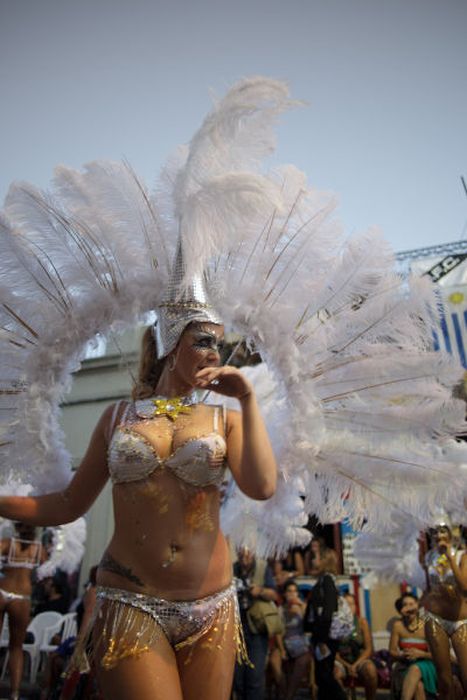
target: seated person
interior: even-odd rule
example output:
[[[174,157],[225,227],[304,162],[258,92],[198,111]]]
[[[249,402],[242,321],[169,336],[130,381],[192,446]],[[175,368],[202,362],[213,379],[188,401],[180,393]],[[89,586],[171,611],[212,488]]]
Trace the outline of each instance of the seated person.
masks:
[[[367,700],[374,700],[376,696],[378,679],[376,666],[371,659],[373,652],[372,638],[367,620],[357,616],[355,597],[351,594],[346,592],[345,597],[354,615],[354,626],[350,635],[340,640],[336,654],[334,670],[335,678],[343,687],[345,679],[351,680],[352,684],[358,683],[365,688],[365,696]]]
[[[283,697],[287,700],[292,700],[304,675],[309,674],[311,659],[308,641],[304,633],[303,621],[306,605],[300,598],[297,584],[291,580],[284,585],[284,602],[280,609],[283,617],[285,630],[284,635],[276,635],[276,645],[270,654],[269,662],[274,679]],[[286,674],[284,674],[282,661],[287,663]]]
[[[417,596],[407,593],[396,600],[395,606],[402,618],[394,622],[392,629],[389,647],[390,654],[396,661],[392,668],[392,695],[395,700],[423,700],[436,697],[437,689],[437,679],[436,672],[425,636],[424,622],[419,613],[419,605]]]
[[[60,581],[55,577],[47,577],[42,583],[44,594],[44,599],[35,607],[35,615],[48,611],[54,611],[63,614],[67,613],[69,605],[68,604],[68,597],[65,593],[64,587]]]
[[[320,570],[321,559],[326,549],[324,538],[314,536],[305,554],[304,560],[305,574],[311,576],[319,576]]]

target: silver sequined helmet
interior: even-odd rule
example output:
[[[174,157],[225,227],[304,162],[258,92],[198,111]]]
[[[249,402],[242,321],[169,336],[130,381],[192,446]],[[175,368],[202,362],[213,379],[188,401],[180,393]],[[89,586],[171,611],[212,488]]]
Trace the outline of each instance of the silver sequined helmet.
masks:
[[[178,248],[172,273],[164,299],[156,309],[157,319],[154,325],[154,334],[156,342],[158,360],[165,357],[175,348],[181,335],[186,327],[193,322],[207,322],[222,325],[223,321],[212,305],[208,296],[207,285],[204,275],[198,275],[187,283],[185,279],[185,268],[183,260],[181,242]]]

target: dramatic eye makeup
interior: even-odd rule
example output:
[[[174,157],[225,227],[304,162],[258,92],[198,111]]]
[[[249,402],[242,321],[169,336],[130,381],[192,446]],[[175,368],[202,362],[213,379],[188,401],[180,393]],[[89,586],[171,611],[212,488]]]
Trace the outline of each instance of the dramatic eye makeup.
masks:
[[[193,334],[193,340],[192,347],[199,351],[210,350],[220,352],[223,346],[223,338],[218,336],[214,333],[209,332],[205,331],[194,331]]]

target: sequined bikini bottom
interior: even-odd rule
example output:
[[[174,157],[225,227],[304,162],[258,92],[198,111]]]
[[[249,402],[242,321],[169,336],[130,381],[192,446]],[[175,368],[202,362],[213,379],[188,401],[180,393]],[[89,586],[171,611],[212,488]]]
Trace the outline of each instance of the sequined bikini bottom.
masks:
[[[7,604],[17,600],[23,600],[30,601],[32,596],[28,595],[15,593],[10,591],[6,591],[0,588],[0,596],[4,599]]]
[[[97,587],[97,600],[91,628],[97,625],[99,629],[98,640],[98,655],[101,665],[107,670],[113,668],[123,658],[136,657],[149,650],[163,634],[176,651],[193,644],[210,631],[216,634],[215,647],[222,648],[225,641],[228,626],[233,617],[233,639],[239,660],[247,661],[247,657],[239,617],[235,584],[233,582],[229,587],[214,594],[197,600],[187,601],[172,601],[148,595],[111,587]],[[84,650],[82,642],[77,649],[75,663],[80,670],[84,672],[83,655]]]
[[[450,638],[461,629],[463,630],[460,635],[463,641],[467,641],[467,619],[455,620],[448,620],[430,612],[426,612],[425,617],[425,622],[432,625],[436,634],[436,626],[444,630],[444,631]]]

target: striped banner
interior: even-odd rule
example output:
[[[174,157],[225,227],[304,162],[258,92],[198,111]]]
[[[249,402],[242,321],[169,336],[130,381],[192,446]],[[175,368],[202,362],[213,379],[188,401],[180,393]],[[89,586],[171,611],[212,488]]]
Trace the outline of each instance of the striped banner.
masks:
[[[441,260],[435,258],[414,260],[411,265],[411,271],[416,274],[430,274],[440,293],[444,306],[440,311],[440,317],[433,332],[434,346],[436,350],[444,350],[458,359],[463,368],[467,370],[467,261],[464,254],[447,256]]]
[[[444,307],[440,307],[439,329],[433,331],[434,346],[435,350],[442,349],[455,356],[460,362],[464,369],[467,369],[467,285],[456,285],[455,287],[441,286],[440,289]]]

